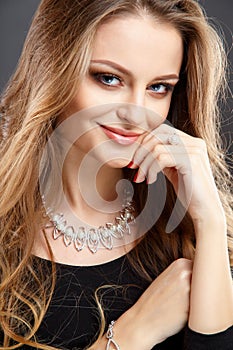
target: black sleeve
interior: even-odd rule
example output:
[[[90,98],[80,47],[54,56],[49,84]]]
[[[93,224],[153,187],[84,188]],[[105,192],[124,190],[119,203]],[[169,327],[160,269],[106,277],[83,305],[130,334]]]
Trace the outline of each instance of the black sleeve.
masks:
[[[184,350],[233,350],[233,326],[230,327],[224,331],[218,333],[207,335],[209,334],[204,334],[198,333],[194,331],[187,327],[185,330],[184,341]]]

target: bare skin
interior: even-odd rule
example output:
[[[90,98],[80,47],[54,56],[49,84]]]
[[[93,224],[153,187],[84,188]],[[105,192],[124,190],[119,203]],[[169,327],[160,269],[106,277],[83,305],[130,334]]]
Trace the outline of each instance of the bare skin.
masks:
[[[205,142],[176,130],[180,140],[179,145],[167,145],[167,137],[175,132],[173,127],[161,124],[166,118],[170,105],[173,90],[166,89],[167,83],[174,87],[178,80],[183,55],[182,40],[178,32],[168,24],[154,24],[150,18],[137,18],[129,17],[115,20],[101,26],[96,37],[89,74],[81,83],[78,93],[62,117],[61,121],[78,111],[105,103],[127,103],[141,106],[156,112],[162,118],[156,120],[148,119],[127,109],[127,113],[118,114],[113,120],[103,120],[108,126],[117,125],[122,129],[140,133],[137,143],[129,147],[129,152],[121,158],[119,153],[119,160],[106,161],[106,153],[97,153],[96,158],[104,165],[97,179],[98,190],[102,197],[111,200],[112,189],[117,180],[121,178],[121,168],[132,162],[132,168],[138,168],[137,182],[143,181],[146,177],[149,183],[155,182],[158,171],[163,171],[164,175],[169,179],[189,212],[194,222],[197,242],[195,258],[193,262],[186,259],[181,259],[174,262],[153,282],[134,305],[118,319],[114,327],[115,340],[119,343],[121,350],[132,349],[148,350],[168,337],[180,331],[187,322],[192,329],[202,333],[214,333],[222,331],[233,324],[233,295],[226,241],[226,221],[210,167]],[[81,126],[88,131],[72,148],[64,168],[64,188],[67,194],[72,194],[72,206],[82,220],[92,224],[109,221],[109,215],[99,213],[85,204],[73,176],[78,170],[84,156],[93,148],[108,138],[98,126],[91,128],[97,120],[87,119],[80,121]],[[71,247],[68,258],[64,246],[59,240],[55,243],[51,241],[56,261],[76,265],[91,265],[112,260],[125,253],[125,247],[120,247],[109,252],[103,250],[98,256],[86,251],[79,254]],[[36,254],[45,257],[47,252],[39,238]],[[106,340],[104,336],[94,349],[99,350],[106,348]],[[110,152],[119,152],[123,148],[112,141]],[[84,189],[88,190],[88,183],[83,183]],[[127,250],[133,249],[134,243]]]

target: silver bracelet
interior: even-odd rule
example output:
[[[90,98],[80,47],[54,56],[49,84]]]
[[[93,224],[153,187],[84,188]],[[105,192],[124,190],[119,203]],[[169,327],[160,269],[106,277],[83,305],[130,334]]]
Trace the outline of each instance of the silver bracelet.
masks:
[[[119,350],[120,350],[120,348],[118,344],[117,344],[113,338],[114,334],[113,333],[113,327],[115,323],[115,321],[111,321],[111,322],[108,327],[107,334],[106,332],[106,337],[108,340],[106,347],[106,350],[110,350],[110,346],[113,345],[114,345],[114,349]]]

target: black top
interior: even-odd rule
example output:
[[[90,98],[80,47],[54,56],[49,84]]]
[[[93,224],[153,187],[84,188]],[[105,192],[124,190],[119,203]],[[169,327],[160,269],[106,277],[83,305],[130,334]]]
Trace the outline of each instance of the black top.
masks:
[[[101,299],[104,307],[107,326],[113,320],[117,320],[121,314],[133,305],[147,287],[150,284],[141,279],[132,268],[126,256],[123,256],[113,261],[94,266],[73,266],[57,263],[57,282],[52,300],[46,315],[37,333],[38,340],[43,343],[54,346],[60,349],[83,349],[92,343],[93,339],[98,332],[99,319],[97,305],[94,296],[94,292],[101,286],[109,285],[99,291],[98,295]],[[179,333],[169,338],[162,343],[155,346],[154,350],[169,350],[173,349],[188,350],[233,350],[233,326],[226,331],[212,335],[204,335],[192,331],[187,327]],[[51,262],[42,259],[44,263],[51,264]],[[108,287],[115,284],[115,287]],[[24,349],[29,349],[25,345]]]

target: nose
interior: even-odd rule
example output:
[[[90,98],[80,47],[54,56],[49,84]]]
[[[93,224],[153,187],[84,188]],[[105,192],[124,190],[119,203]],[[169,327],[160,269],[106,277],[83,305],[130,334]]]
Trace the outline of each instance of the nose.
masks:
[[[164,117],[159,112],[155,111],[155,103],[153,103],[153,110],[151,105],[146,92],[146,88],[139,88],[134,90],[132,89],[129,94],[124,96],[124,101],[118,106],[117,111],[117,115],[120,120],[125,124],[129,124],[131,128],[134,127],[142,129],[146,131],[149,131],[157,127],[164,121]]]
[[[123,122],[137,126],[141,126],[145,124],[146,124],[146,113],[145,108],[141,106],[128,103],[123,103],[125,104],[121,104],[117,110],[117,114],[118,116]]]
[[[143,127],[145,128],[147,124],[147,113],[145,99],[145,90],[140,89],[142,90],[137,89],[136,91],[132,91],[128,94],[125,97],[123,102],[119,107],[117,111],[117,114],[120,119],[125,122],[133,125]]]

